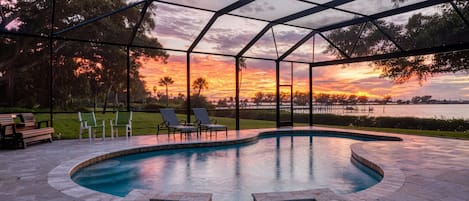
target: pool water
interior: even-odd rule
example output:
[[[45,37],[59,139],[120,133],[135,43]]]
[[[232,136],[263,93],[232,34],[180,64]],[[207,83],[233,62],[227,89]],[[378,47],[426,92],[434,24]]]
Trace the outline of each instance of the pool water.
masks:
[[[377,183],[381,179],[379,175],[367,168],[361,166],[351,160],[351,154],[350,145],[365,139],[353,139],[333,137],[313,136],[276,136],[261,139],[255,143],[221,147],[180,149],[150,152],[131,155],[109,159],[82,169],[72,176],[73,180],[81,185],[98,191],[123,197],[135,189],[152,189],[158,192],[196,192],[213,193],[213,201],[223,201],[252,200],[251,193],[266,192],[293,191],[323,188],[329,188],[333,191],[340,194],[355,192],[365,189]]]

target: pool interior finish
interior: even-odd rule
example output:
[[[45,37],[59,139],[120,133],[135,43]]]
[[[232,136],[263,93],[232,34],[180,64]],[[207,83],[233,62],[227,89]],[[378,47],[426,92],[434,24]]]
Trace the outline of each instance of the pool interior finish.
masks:
[[[360,141],[370,141],[366,138],[327,136],[294,136],[276,135],[264,137],[255,143],[216,147],[166,150],[135,154],[109,159],[84,168],[77,171],[72,177],[75,182],[90,189],[123,197],[135,189],[151,189],[158,192],[196,192],[213,193],[213,200],[218,201],[252,200],[251,193],[266,192],[294,191],[321,188],[328,188],[339,194],[351,193],[363,190],[379,182],[382,176],[352,160],[350,145]]]

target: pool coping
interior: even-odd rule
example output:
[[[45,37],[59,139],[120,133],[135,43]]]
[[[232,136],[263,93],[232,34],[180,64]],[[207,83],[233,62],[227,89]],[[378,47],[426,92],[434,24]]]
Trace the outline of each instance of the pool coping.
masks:
[[[254,142],[268,135],[277,134],[296,132],[326,132],[339,132],[340,135],[359,137],[370,137],[380,140],[393,140],[391,141],[359,142],[351,145],[352,157],[364,165],[381,174],[383,177],[381,181],[373,186],[362,191],[354,193],[339,195],[348,200],[368,200],[377,198],[396,191],[404,184],[405,176],[399,168],[395,168],[393,164],[385,164],[377,158],[373,158],[364,147],[367,143],[396,143],[394,141],[402,141],[402,138],[389,136],[384,133],[365,134],[358,131],[353,131],[349,130],[343,131],[338,131],[335,129],[318,129],[314,128],[306,129],[302,128],[298,129],[293,128],[291,129],[260,129],[256,135],[234,139],[203,142],[203,141],[167,144],[147,145],[132,147],[121,148],[114,150],[98,152],[78,157],[64,162],[52,169],[48,174],[47,180],[50,186],[62,193],[72,197],[84,200],[132,200],[126,197],[120,197],[92,190],[82,186],[74,182],[71,177],[77,170],[103,160],[119,156],[150,151],[187,148],[204,147],[222,146],[245,143]],[[278,193],[294,193],[295,191],[290,192],[275,192]]]

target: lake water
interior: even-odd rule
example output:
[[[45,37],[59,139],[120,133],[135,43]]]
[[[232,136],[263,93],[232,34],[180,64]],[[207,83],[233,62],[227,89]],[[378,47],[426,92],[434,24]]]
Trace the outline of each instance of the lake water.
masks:
[[[461,119],[461,118],[469,120],[469,104],[429,104],[415,105],[409,104],[411,105],[363,105],[353,106],[354,110],[345,110],[343,106],[333,106],[326,109],[324,106],[316,106],[314,113],[331,113],[341,115],[358,115],[379,116],[402,117],[415,117],[426,118],[449,119],[456,118]],[[372,111],[368,110],[373,107]]]
[[[464,119],[469,120],[469,104],[405,104],[401,105],[391,104],[386,105],[355,105],[347,106],[352,108],[355,110],[345,110],[346,105],[336,105],[330,106],[318,105],[314,105],[314,114],[328,114],[326,113],[341,115],[370,116],[406,117],[430,118],[443,119]],[[248,105],[241,108],[242,109],[258,109],[275,110],[275,105],[271,104],[267,105],[262,105],[258,106],[254,105]],[[295,113],[302,113],[307,114],[309,111],[307,106],[295,106]],[[289,111],[289,105],[284,104],[280,107],[283,110]],[[230,107],[217,107],[217,109],[229,109],[234,110],[234,106]]]

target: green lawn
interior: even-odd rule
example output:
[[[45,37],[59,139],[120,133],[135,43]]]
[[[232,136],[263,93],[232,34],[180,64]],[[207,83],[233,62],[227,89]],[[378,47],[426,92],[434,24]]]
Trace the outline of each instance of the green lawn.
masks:
[[[463,132],[445,131],[425,130],[407,129],[387,128],[365,127],[338,126],[326,125],[314,125],[317,126],[335,128],[349,129],[360,130],[369,131],[373,131],[389,133],[394,133],[412,135],[424,136],[449,138],[458,139],[469,140],[469,132]]]
[[[469,133],[461,132],[442,131],[403,129],[387,128],[361,127],[340,126],[320,125],[315,125],[317,126],[350,129],[372,131],[395,133],[424,136],[440,137],[469,140]],[[56,133],[60,133],[62,139],[71,139],[78,138],[79,130],[79,125],[77,113],[63,113],[54,115],[54,126]],[[156,134],[156,125],[162,121],[160,113],[133,112],[133,131],[134,135],[141,135]],[[240,122],[241,129],[270,128],[275,128],[275,122],[271,121],[255,120],[241,119]],[[110,112],[106,113],[107,114],[96,113],[96,118],[100,121],[105,120],[107,136],[110,136],[109,120],[115,118],[115,114]],[[216,117],[219,124],[227,125],[230,130],[235,129],[235,119],[231,118],[226,118]],[[49,114],[37,114],[37,120],[44,120],[49,118]],[[177,115],[180,120],[186,119],[185,115]],[[305,126],[308,124],[295,124],[295,126]],[[98,132],[97,135],[99,136],[102,134]],[[191,119],[194,120],[193,116]]]
[[[59,113],[54,115],[54,124],[55,132],[60,133],[61,139],[73,139],[78,138],[79,132],[79,128],[78,113]],[[156,134],[156,127],[158,123],[162,122],[161,114],[157,113],[135,112],[134,111],[132,124],[133,128],[133,135],[141,135]],[[253,120],[249,120],[241,119],[240,121],[241,129],[270,128],[275,127],[275,122],[271,121]],[[115,117],[114,113],[109,112],[105,114],[96,113],[96,117],[99,123],[100,122],[105,119],[106,131],[106,135],[110,137],[110,125],[109,121]],[[230,130],[235,129],[235,119],[231,118],[227,118],[215,117],[219,124],[227,125]],[[49,114],[37,114],[36,116],[38,120],[45,120],[49,118]],[[186,116],[177,114],[179,120],[185,120]],[[195,121],[195,117],[191,117],[191,121]],[[101,136],[100,130],[96,136]],[[163,131],[161,132],[165,133],[168,131]],[[120,134],[122,137],[122,130]]]

